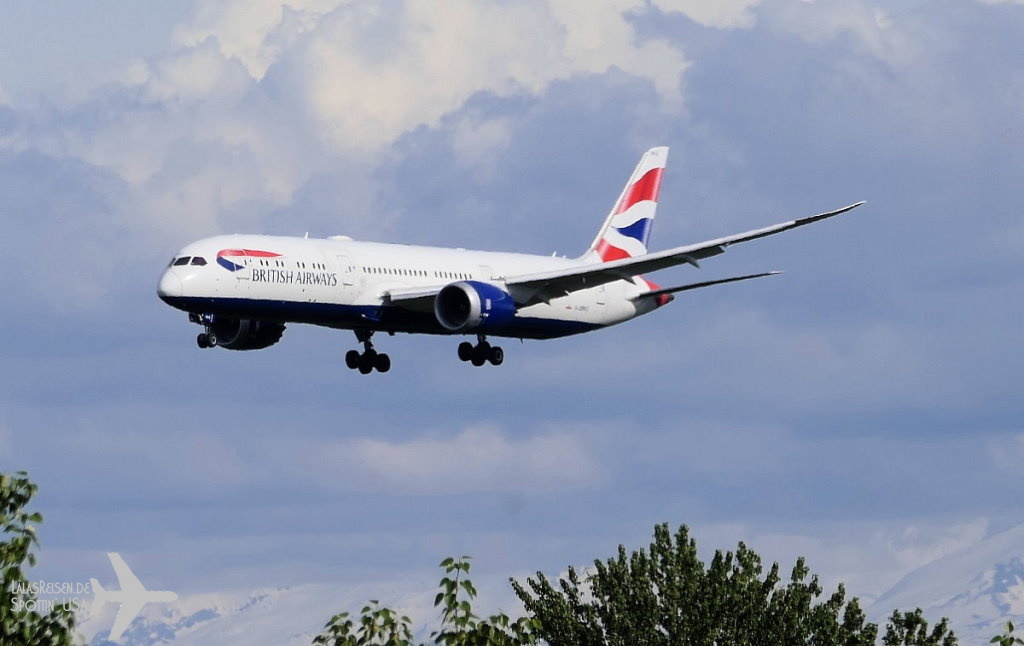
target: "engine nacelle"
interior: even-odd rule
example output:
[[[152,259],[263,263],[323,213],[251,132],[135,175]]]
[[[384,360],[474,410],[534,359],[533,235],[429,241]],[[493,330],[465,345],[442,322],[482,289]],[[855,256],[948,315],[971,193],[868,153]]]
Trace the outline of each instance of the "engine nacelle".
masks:
[[[210,333],[215,336],[216,346],[234,350],[253,350],[266,348],[278,342],[282,337],[285,327],[284,323],[217,317],[210,327]]]
[[[503,326],[512,320],[517,310],[514,300],[508,293],[499,287],[478,281],[462,281],[448,284],[440,290],[435,300],[435,315],[439,323],[448,330],[458,332],[480,329],[485,330]]]

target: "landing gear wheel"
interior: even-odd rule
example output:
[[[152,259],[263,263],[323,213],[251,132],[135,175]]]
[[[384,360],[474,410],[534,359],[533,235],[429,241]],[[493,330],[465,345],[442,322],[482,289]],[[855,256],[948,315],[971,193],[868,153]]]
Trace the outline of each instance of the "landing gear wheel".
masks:
[[[490,350],[490,345],[478,344],[473,350],[471,360],[472,365],[479,367],[483,365],[487,360]]]
[[[205,349],[210,347],[208,336],[204,333],[200,333],[196,339],[198,347],[202,349]]]
[[[368,354],[364,354],[359,358],[358,369],[361,374],[369,374],[374,369],[374,364],[375,356],[369,356]]]
[[[357,350],[350,350],[346,353],[345,358],[346,366],[350,369],[355,369],[358,367],[361,355]]]
[[[492,365],[497,366],[503,364],[504,354],[503,349],[499,346],[492,346],[490,350],[488,359]]]
[[[483,334],[477,334],[478,341],[476,345],[464,341],[459,344],[458,349],[458,356],[461,361],[467,361],[478,367],[488,362],[495,366],[502,365],[504,358],[504,353],[501,347],[497,346],[493,346],[488,342]]]
[[[355,333],[358,342],[363,343],[364,351],[351,350],[346,353],[346,365],[351,369],[357,369],[362,374],[368,374],[375,369],[381,373],[388,372],[391,367],[391,360],[387,354],[379,353],[373,349],[371,338],[374,332],[373,330],[357,329]]]
[[[216,335],[212,332],[206,334],[207,339],[208,347],[212,348],[218,346],[218,339]]]
[[[481,340],[473,350],[472,356],[471,360],[474,366],[482,366],[491,357],[492,347],[486,340]]]

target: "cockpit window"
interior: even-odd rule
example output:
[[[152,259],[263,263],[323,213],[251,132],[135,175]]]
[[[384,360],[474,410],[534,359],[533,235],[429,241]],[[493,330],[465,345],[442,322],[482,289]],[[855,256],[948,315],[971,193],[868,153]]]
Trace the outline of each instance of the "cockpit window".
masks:
[[[187,256],[183,256],[178,258],[173,262],[173,266],[181,266],[188,265],[191,258]]]
[[[200,266],[204,266],[207,264],[206,260],[202,257],[193,257],[191,261],[191,265]]]

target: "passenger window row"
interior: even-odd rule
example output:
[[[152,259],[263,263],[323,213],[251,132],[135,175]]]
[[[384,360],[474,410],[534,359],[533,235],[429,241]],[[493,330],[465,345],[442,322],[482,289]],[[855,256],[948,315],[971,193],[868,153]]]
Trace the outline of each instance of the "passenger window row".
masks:
[[[416,269],[384,267],[362,266],[363,273],[403,276],[424,277],[429,277],[432,272],[434,278],[453,279],[470,279],[472,276],[468,273],[460,272],[432,271]]]
[[[322,270],[328,269],[324,263],[307,263],[299,261],[290,262],[286,260],[274,260],[260,259],[257,261],[260,266],[288,267],[290,264],[299,269],[306,269],[308,264],[308,268]],[[249,259],[247,257],[243,262],[248,263]]]

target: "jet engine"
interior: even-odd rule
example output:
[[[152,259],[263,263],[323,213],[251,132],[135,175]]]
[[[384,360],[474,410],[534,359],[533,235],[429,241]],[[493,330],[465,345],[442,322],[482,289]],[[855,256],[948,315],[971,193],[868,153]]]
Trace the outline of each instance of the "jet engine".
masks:
[[[440,290],[435,300],[435,315],[440,325],[453,332],[460,332],[491,329],[502,326],[511,321],[517,310],[514,300],[507,292],[497,286],[477,281],[461,281],[447,285]]]
[[[233,350],[253,350],[266,348],[278,342],[282,337],[285,327],[283,323],[230,318],[217,318],[209,327],[209,333],[207,339],[208,344]]]

